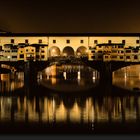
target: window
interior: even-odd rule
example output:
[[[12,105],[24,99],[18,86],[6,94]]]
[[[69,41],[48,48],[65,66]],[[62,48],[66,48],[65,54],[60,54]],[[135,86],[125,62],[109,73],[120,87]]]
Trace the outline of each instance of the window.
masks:
[[[28,39],[25,39],[25,43],[28,43]]]
[[[117,58],[117,56],[116,55],[112,55],[111,58]]]
[[[92,59],[95,59],[95,56],[92,56]]]
[[[125,40],[122,40],[122,43],[125,44]]]
[[[110,40],[108,40],[108,43],[111,44],[113,42]]]
[[[66,43],[70,43],[70,40],[66,40]]]
[[[0,51],[2,51],[2,46],[0,46]]]
[[[131,53],[131,50],[126,50],[126,53]]]
[[[84,40],[80,40],[80,43],[84,43]]]
[[[120,56],[120,59],[123,59],[123,56]]]
[[[102,56],[98,56],[98,59],[102,59]]]
[[[105,58],[108,58],[108,56],[105,56]]]
[[[17,52],[17,50],[12,50],[12,52]]]
[[[53,43],[56,43],[56,40],[53,40]]]
[[[138,56],[136,55],[135,54],[134,59],[138,59]]]
[[[126,59],[130,59],[130,56],[126,56]]]
[[[4,51],[10,53],[10,50],[6,50]]]
[[[97,44],[99,42],[96,40],[94,40],[94,44]]]
[[[33,48],[32,51],[33,52],[34,52]]]
[[[36,48],[36,52],[39,52],[39,48]]]
[[[28,52],[28,49],[26,49],[26,52]]]
[[[95,53],[95,50],[90,51],[93,53]]]
[[[138,53],[140,51],[138,50],[133,50],[134,53]]]
[[[23,53],[23,51],[19,51],[22,53]]]
[[[38,42],[41,43],[42,43],[42,40],[40,38]]]
[[[102,53],[102,51],[98,51],[98,53]]]
[[[39,59],[39,55],[36,55],[36,59]]]
[[[24,54],[20,54],[20,58],[24,58]]]
[[[17,56],[12,56],[12,58],[17,58]]]
[[[43,55],[41,55],[42,60],[44,58],[46,57]]]
[[[14,43],[14,39],[11,39],[11,43]]]
[[[140,42],[140,40],[136,40],[136,44],[139,44]]]
[[[46,51],[42,50],[41,53],[44,53]]]
[[[123,46],[122,45],[118,45],[118,48],[123,48]]]

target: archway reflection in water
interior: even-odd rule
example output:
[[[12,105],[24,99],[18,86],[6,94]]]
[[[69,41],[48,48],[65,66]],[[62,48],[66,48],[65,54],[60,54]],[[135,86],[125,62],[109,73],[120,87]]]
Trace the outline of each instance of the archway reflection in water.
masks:
[[[133,121],[135,122],[140,120],[140,97],[129,96],[125,97],[113,97],[115,98],[109,97],[96,98],[90,97],[84,98],[80,97],[74,98],[72,97],[71,99],[68,97],[63,98],[59,97],[35,97],[29,98],[25,96],[23,97],[0,97],[0,122],[7,121],[23,121],[34,122],[55,123],[63,122],[64,123],[78,123],[109,122],[128,122]]]
[[[89,67],[87,67],[83,65],[70,65],[64,64],[59,66],[53,65],[47,68],[43,71],[38,73],[38,83],[48,88],[59,91],[65,92],[65,91],[69,92],[80,91],[87,90],[96,87],[99,81],[99,73],[95,70]]]

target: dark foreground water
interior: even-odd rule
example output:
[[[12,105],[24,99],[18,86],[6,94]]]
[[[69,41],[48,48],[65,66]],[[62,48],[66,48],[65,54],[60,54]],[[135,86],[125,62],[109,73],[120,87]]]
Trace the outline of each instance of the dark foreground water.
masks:
[[[53,67],[49,68],[38,74],[38,86],[27,85],[24,81],[24,73],[2,74],[0,76],[0,133],[3,134],[11,133],[14,134],[22,134],[20,133],[29,134],[81,134],[140,134],[140,92],[129,92],[133,90],[134,87],[139,87],[140,83],[139,74],[139,66],[128,67],[124,69],[119,70],[113,73],[113,83],[116,87],[120,87],[120,89],[115,91],[114,88],[110,88],[102,85],[103,86],[98,87],[99,83],[99,76],[98,72],[88,68],[71,66],[71,67],[66,66],[62,69]],[[59,77],[55,79],[55,75],[59,75]],[[77,68],[79,70],[76,77]],[[128,89],[128,92],[126,91],[122,89]],[[67,71],[63,71],[64,68]],[[105,94],[109,92],[109,94]]]

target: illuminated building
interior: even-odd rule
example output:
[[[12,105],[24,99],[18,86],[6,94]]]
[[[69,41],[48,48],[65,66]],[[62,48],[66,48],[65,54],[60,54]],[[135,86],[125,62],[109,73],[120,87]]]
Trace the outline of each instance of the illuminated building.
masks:
[[[19,33],[1,33],[0,36],[0,61],[17,61],[21,60],[26,61],[30,58],[34,60],[35,61],[45,61],[50,57],[62,56],[65,57],[73,56],[80,57],[87,57],[88,55],[88,61],[92,60],[115,61],[136,61],[136,62],[140,60],[139,45],[140,47],[140,39],[138,34],[107,35],[97,34],[45,34],[41,34]]]

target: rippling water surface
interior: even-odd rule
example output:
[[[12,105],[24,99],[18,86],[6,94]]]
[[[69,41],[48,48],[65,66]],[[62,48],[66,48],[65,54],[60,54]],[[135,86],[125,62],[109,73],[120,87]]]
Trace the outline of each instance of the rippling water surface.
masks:
[[[135,94],[127,95],[122,93],[123,96],[110,96],[106,95],[100,96],[94,96],[95,92],[93,89],[97,87],[99,83],[99,73],[91,68],[86,68],[82,66],[68,66],[66,65],[62,67],[52,67],[48,68],[43,71],[38,73],[38,85],[35,87],[30,87],[30,85],[24,84],[24,73],[20,72],[15,73],[11,74],[0,74],[0,127],[1,133],[17,132],[24,133],[66,133],[80,133],[84,134],[91,133],[109,133],[139,133],[140,123],[140,98],[139,94]],[[140,81],[139,76],[140,70],[139,72],[140,66],[133,66],[124,68],[114,72],[113,75],[113,84],[119,87],[128,89],[129,90],[133,90],[134,87],[139,87]],[[90,94],[86,93],[90,92]]]

